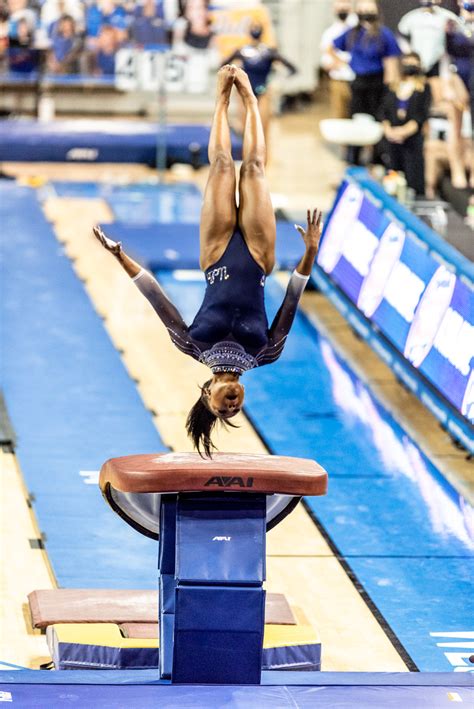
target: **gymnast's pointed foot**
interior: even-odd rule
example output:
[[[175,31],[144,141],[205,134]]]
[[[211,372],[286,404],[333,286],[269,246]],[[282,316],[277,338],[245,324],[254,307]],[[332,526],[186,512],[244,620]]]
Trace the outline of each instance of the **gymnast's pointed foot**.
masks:
[[[250,101],[255,100],[255,96],[251,86],[249,78],[247,74],[244,70],[240,68],[236,68],[235,73],[235,85],[241,97],[245,103]]]
[[[219,71],[217,75],[217,100],[223,99],[229,102],[230,95],[235,78],[236,68],[234,65],[224,65]]]

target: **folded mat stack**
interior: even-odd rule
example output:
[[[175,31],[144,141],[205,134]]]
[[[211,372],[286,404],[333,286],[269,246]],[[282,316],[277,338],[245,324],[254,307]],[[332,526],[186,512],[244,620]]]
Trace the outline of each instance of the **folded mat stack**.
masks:
[[[48,644],[55,669],[150,669],[158,666],[158,594],[154,591],[57,589],[32,592],[28,597],[33,627],[46,630]],[[321,656],[321,644],[316,632],[309,624],[299,608],[291,608],[283,594],[268,593],[266,599],[265,626],[262,669],[320,670]]]

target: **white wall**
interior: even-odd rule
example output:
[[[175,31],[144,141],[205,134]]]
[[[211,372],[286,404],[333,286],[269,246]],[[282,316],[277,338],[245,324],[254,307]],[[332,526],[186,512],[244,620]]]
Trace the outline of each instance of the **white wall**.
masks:
[[[280,52],[297,66],[298,74],[290,78],[281,79],[281,92],[287,94],[293,94],[305,91],[311,91],[317,86],[320,57],[319,47],[322,34],[326,28],[333,21],[332,0],[264,0],[264,4],[270,9],[275,26]]]

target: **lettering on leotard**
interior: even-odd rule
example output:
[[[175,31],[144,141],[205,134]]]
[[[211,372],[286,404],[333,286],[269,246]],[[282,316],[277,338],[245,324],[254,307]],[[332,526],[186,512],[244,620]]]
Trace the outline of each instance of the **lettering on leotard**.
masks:
[[[213,285],[216,280],[219,281],[227,280],[230,276],[227,272],[227,266],[216,268],[209,272],[206,277],[210,285]]]

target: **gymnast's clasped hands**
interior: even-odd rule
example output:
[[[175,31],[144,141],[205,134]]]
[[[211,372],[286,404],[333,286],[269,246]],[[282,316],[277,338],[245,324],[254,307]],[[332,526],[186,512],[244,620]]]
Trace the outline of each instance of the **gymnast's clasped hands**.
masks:
[[[93,230],[94,235],[108,251],[112,253],[156,311],[177,348],[210,368],[213,376],[202,385],[200,396],[187,416],[186,429],[197,450],[210,457],[214,448],[211,435],[217,421],[233,426],[229,420],[242,410],[245,390],[239,379],[246,371],[276,361],[282,352],[297,310],[298,303],[311,273],[321,237],[321,212],[308,210],[306,228],[295,225],[305,244],[305,251],[289,281],[284,299],[270,327],[265,313],[264,290],[266,277],[272,272],[275,261],[276,223],[268,185],[265,178],[266,146],[257,102],[246,73],[233,65],[226,65],[218,73],[216,105],[208,148],[210,171],[205,191],[200,224],[200,266],[206,277],[206,290],[202,304],[191,325],[187,326],[176,307],[168,298],[154,277],[125,253],[120,242],[109,239],[97,225]],[[239,206],[236,202],[236,174],[231,152],[231,142],[228,114],[230,95],[233,88],[241,95],[246,111],[242,162],[239,178]]]

